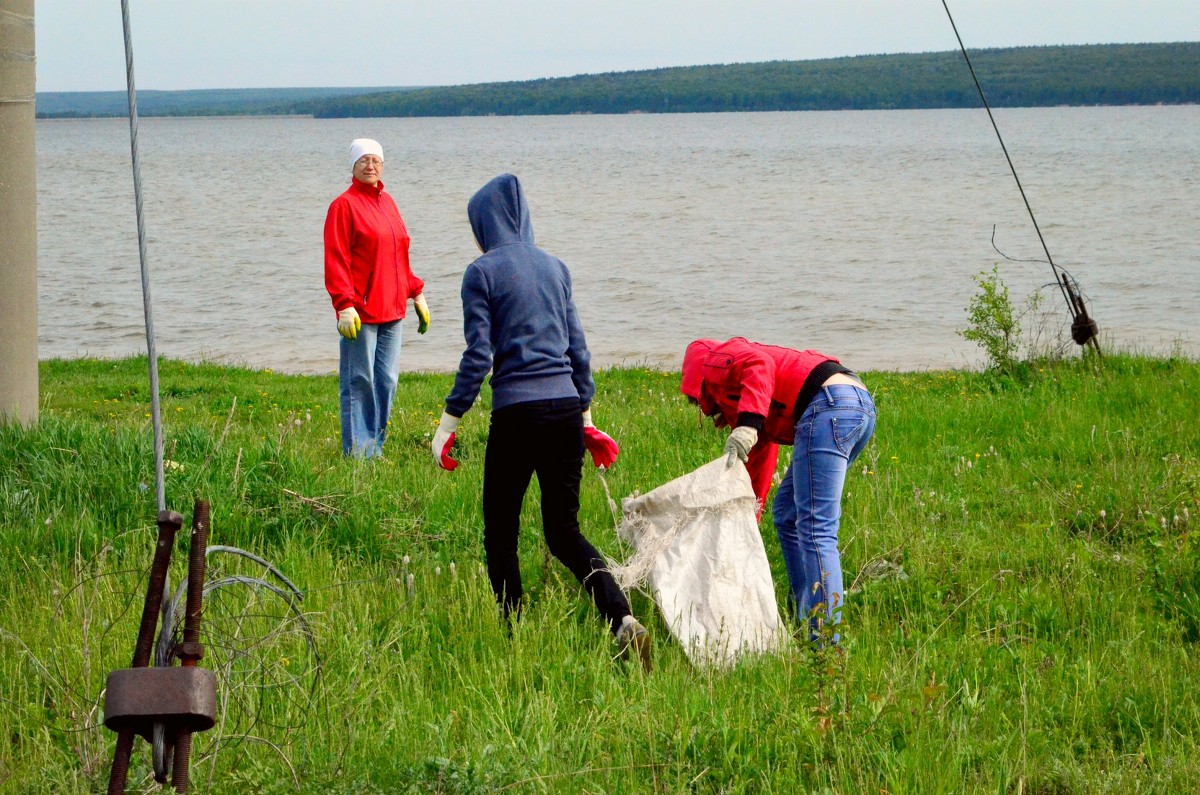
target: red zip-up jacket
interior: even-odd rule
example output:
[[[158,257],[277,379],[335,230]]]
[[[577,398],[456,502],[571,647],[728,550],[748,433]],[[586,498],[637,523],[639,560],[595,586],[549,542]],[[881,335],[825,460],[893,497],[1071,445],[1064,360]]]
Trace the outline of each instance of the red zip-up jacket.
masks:
[[[421,294],[425,283],[413,274],[409,261],[410,238],[395,202],[384,190],[383,182],[371,186],[352,178],[351,186],[330,204],[324,228],[325,265],[325,284],[336,312],[351,306],[358,311],[362,323],[377,324],[405,318],[408,299]]]
[[[686,350],[682,368],[681,393],[698,401],[705,416],[720,417],[719,425],[749,425],[759,430],[758,440],[749,455],[747,466],[761,513],[770,488],[777,461],[779,445],[792,445],[795,437],[796,403],[805,381],[814,368],[825,362],[838,362],[837,358],[812,350],[800,351],[783,347],[756,343],[737,337],[724,342],[706,339],[694,340]]]

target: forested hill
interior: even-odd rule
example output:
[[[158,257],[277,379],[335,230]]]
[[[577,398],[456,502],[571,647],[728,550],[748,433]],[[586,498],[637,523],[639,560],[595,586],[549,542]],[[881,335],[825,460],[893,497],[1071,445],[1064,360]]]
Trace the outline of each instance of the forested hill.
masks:
[[[346,87],[342,88],[287,88],[213,89],[166,91],[162,90],[138,90],[137,95],[139,116],[281,115],[296,113],[295,104],[366,93],[407,91],[406,86],[383,89],[379,87]],[[128,115],[128,99],[126,91],[97,91],[93,92],[38,92],[36,96],[36,113],[38,118],[116,117]]]
[[[930,53],[874,55],[815,60],[697,66],[448,87],[218,89],[190,91],[139,91],[139,114],[146,116],[181,115],[307,115],[327,117],[503,115],[936,108],[979,107],[980,99],[960,51]],[[1136,105],[1200,103],[1200,42],[1177,43],[1050,46],[968,51],[990,105],[1011,107],[1067,105]],[[37,94],[38,117],[121,116],[127,112],[125,92],[58,92]]]
[[[515,82],[479,84],[371,94],[300,103],[296,111],[322,117],[422,116],[882,109],[979,107],[980,99],[960,51],[930,53],[857,56],[831,59],[682,67]],[[1180,43],[1026,47],[968,51],[989,102],[995,106],[1182,104],[1200,102],[1200,42]]]

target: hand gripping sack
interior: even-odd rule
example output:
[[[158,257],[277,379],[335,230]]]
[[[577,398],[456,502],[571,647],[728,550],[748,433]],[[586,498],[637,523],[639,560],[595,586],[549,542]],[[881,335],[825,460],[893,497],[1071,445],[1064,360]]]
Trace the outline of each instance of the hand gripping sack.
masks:
[[[625,564],[611,567],[622,587],[649,589],[669,627],[695,665],[730,667],[741,654],[770,651],[780,648],[785,636],[767,558],[756,519],[756,502],[747,470],[739,462],[730,468],[723,457],[644,495],[623,499],[623,519],[617,533],[635,549]]]

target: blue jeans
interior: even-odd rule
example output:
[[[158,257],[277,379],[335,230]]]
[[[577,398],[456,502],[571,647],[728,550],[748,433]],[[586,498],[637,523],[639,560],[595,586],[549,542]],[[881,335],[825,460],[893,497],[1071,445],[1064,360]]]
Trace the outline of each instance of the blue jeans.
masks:
[[[398,380],[402,333],[402,320],[379,324],[363,324],[354,341],[340,337],[339,375],[339,396],[343,455],[370,458],[381,454]]]
[[[803,413],[795,428],[793,459],[777,492],[772,512],[790,583],[790,599],[801,622],[807,619],[811,640],[819,640],[818,632],[826,622],[838,623],[843,605],[844,591],[838,543],[842,493],[847,470],[869,441],[874,431],[876,412],[871,396],[865,389],[846,384],[836,384],[821,388]]]

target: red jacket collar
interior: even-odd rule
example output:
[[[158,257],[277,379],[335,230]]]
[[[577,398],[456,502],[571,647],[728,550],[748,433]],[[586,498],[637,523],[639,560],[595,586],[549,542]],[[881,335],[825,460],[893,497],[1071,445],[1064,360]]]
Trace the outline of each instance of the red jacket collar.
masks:
[[[377,198],[384,190],[384,182],[378,181],[374,187],[360,181],[356,178],[352,177],[351,187],[357,191],[373,198]]]

